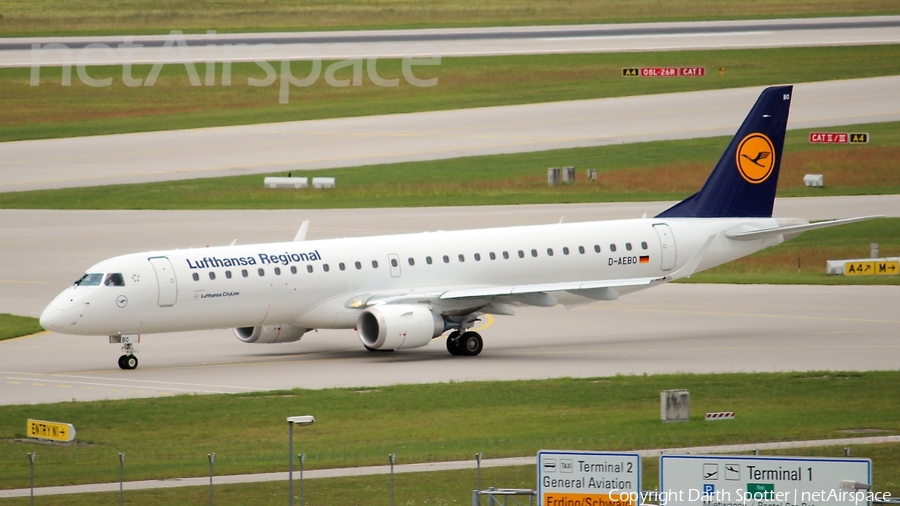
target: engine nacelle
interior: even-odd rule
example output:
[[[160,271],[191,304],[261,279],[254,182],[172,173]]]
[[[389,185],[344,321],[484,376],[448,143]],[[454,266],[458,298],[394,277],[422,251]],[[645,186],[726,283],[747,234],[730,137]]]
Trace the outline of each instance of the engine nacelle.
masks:
[[[234,328],[233,330],[237,338],[244,343],[264,344],[298,342],[301,338],[309,329],[288,325],[272,325],[270,326],[242,327]]]
[[[432,339],[441,335],[445,329],[443,317],[435,314],[425,306],[417,305],[385,305],[369,308],[362,312],[357,321],[357,331],[362,342],[367,348],[389,350],[421,347],[427,345]]]

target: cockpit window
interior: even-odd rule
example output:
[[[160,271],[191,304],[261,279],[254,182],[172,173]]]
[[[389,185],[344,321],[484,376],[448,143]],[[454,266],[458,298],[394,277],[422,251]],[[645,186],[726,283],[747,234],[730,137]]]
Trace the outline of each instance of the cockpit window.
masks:
[[[99,286],[103,278],[103,274],[99,273],[86,273],[79,279],[73,284],[76,286]]]
[[[124,279],[120,273],[111,273],[107,275],[104,284],[106,286],[124,286]]]

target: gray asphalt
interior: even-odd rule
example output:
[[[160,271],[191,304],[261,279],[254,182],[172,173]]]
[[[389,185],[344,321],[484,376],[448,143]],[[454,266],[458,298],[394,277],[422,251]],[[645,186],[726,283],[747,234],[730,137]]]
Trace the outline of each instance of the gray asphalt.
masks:
[[[322,331],[309,334],[301,342],[282,345],[249,345],[241,343],[227,330],[145,336],[139,348],[140,368],[121,372],[114,363],[121,351],[104,338],[66,336],[49,333],[0,343],[0,405],[172,395],[184,393],[220,393],[287,388],[369,387],[387,384],[573,376],[584,377],[626,373],[895,369],[900,361],[900,341],[896,341],[898,287],[853,287],[697,285],[674,284],[634,294],[612,303],[600,303],[568,311],[562,308],[521,308],[515,317],[498,317],[482,322],[486,350],[474,360],[449,356],[441,340],[419,349],[387,354],[365,353],[353,331]],[[0,211],[0,311],[37,316],[47,302],[92,264],[102,259],[126,252],[213,245],[291,240],[301,221],[311,218],[310,239],[433,230],[622,218],[656,214],[671,203],[649,203],[408,209],[243,211]],[[900,196],[779,199],[775,215],[819,219],[875,214],[900,216]],[[824,265],[803,267],[824,272]]]
[[[185,50],[161,51],[166,36],[134,36],[131,41],[142,46],[127,54],[117,47],[126,41],[122,36],[30,38],[0,38],[0,67],[28,67],[37,62],[44,66],[57,66],[68,62],[61,52],[49,52],[38,61],[31,52],[32,44],[60,43],[74,51],[68,61],[90,64],[106,64],[199,61],[246,61],[287,59],[300,60],[313,58],[338,59],[354,57],[397,57],[425,53],[446,56],[466,56],[713,49],[891,44],[900,43],[900,17],[896,16],[795,19],[593,25],[580,25],[367,31],[270,33],[184,35]],[[114,50],[108,53],[98,50],[81,52],[88,44],[105,44]],[[254,53],[240,44],[250,46],[266,44]],[[214,53],[208,53],[208,45],[215,48]],[[291,45],[304,45],[301,49]]]
[[[375,116],[198,129],[0,143],[0,192],[198,178],[442,159],[477,155],[525,152],[661,140],[733,135],[760,93],[762,86],[719,90]],[[795,84],[789,129],[829,127],[900,120],[900,76]]]

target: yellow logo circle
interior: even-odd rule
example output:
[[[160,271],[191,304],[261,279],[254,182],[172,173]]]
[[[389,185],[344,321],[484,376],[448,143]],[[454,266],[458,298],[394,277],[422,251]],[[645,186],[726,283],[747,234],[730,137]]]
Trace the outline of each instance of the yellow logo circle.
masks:
[[[751,184],[758,184],[764,182],[771,174],[775,165],[775,153],[773,144],[767,136],[761,133],[753,133],[748,135],[740,142],[736,154],[736,165],[742,177]]]

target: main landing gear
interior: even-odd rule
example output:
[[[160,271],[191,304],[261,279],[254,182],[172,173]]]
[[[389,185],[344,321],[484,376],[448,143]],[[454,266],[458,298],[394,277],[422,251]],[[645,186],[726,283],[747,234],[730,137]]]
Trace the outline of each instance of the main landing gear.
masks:
[[[127,354],[121,356],[118,360],[118,365],[121,369],[126,370],[131,370],[135,369],[138,365],[138,360],[136,356]]]
[[[483,350],[483,339],[479,334],[473,331],[468,331],[461,333],[458,331],[453,331],[448,336],[446,341],[448,350],[451,355],[472,356],[477,356]]]
[[[140,335],[109,335],[109,342],[113,344],[122,344],[122,350],[125,354],[119,357],[118,362],[119,369],[127,370],[132,370],[137,368],[138,364],[138,359],[134,354],[136,353],[135,344],[140,343]]]

